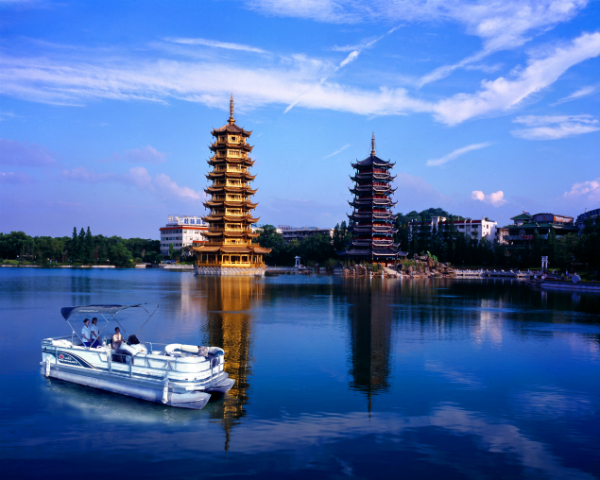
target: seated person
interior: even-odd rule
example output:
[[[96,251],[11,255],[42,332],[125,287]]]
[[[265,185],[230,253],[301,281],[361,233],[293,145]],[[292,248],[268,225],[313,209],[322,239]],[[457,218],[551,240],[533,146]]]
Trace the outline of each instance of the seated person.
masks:
[[[83,346],[90,347],[91,345],[91,333],[89,327],[89,319],[86,318],[83,323],[84,323],[84,327],[82,329],[81,334],[83,345]]]
[[[122,343],[126,343],[125,339],[121,336],[119,327],[115,327],[115,333],[112,337],[111,346],[113,350],[118,350],[120,347]]]
[[[579,275],[575,272],[572,276],[572,281],[573,283],[577,283],[582,280],[581,279]]]

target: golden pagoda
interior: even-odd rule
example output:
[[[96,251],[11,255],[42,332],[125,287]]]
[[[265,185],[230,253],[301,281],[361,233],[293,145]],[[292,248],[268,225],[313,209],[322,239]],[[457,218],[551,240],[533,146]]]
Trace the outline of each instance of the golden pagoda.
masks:
[[[255,175],[251,175],[249,169],[255,162],[247,156],[254,149],[247,142],[252,132],[236,126],[233,115],[234,107],[233,96],[230,98],[230,116],[227,124],[221,128],[213,129],[211,133],[215,140],[209,148],[214,154],[207,162],[213,167],[206,177],[211,182],[205,191],[211,198],[203,204],[211,212],[203,218],[209,225],[209,230],[203,234],[210,240],[192,248],[196,253],[195,274],[200,275],[264,275],[265,267],[262,255],[270,253],[271,249],[263,248],[251,241],[260,235],[252,232],[251,225],[259,220],[251,215],[257,204],[251,202],[251,197],[256,193],[256,189],[251,189],[250,182],[255,179]]]

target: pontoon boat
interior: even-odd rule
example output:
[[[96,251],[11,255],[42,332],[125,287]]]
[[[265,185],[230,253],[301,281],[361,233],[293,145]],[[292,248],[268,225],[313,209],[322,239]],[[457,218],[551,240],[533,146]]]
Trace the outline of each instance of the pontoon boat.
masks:
[[[141,309],[149,315],[142,328],[156,311],[159,305],[137,304],[133,305],[93,305],[61,308],[61,313],[71,328],[71,335],[42,340],[42,372],[45,376],[176,407],[200,409],[206,405],[212,393],[226,393],[235,383],[224,370],[224,352],[222,348],[175,344],[168,345],[137,341],[138,330],[116,349],[112,349],[112,333],[106,328],[114,321],[126,333],[116,315],[123,310],[132,308]],[[70,321],[83,315],[89,317],[95,316],[107,322],[100,331],[98,343],[87,347]]]

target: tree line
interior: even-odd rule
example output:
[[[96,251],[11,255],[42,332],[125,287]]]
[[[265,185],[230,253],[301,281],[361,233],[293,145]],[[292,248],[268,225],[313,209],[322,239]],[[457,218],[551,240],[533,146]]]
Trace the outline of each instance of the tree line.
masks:
[[[14,231],[6,234],[0,232],[0,259],[29,261],[33,263],[46,264],[64,263],[75,264],[110,264],[118,266],[128,266],[134,263],[148,262],[155,263],[162,261],[163,257],[160,253],[160,241],[156,240],[136,238],[124,239],[118,236],[106,237],[102,235],[93,235],[89,226],[85,231],[82,227],[78,233],[75,226],[71,236],[60,237],[40,236],[32,237],[21,231]]]

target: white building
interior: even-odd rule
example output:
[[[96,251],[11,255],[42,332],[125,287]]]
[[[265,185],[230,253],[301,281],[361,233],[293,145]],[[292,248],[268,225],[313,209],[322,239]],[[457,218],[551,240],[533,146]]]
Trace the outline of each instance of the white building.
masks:
[[[203,232],[208,231],[209,225],[202,221],[201,217],[196,216],[178,215],[168,215],[168,222],[165,227],[160,227],[161,239],[161,254],[165,256],[169,256],[169,247],[171,242],[176,250],[180,250],[184,247],[191,245],[194,242],[205,242],[207,239]]]
[[[299,241],[306,237],[318,234],[325,234],[333,238],[333,229],[322,229],[315,227],[308,226],[304,227],[293,227],[282,225],[278,225],[277,232],[282,234],[283,237],[286,242],[289,242],[293,240],[297,240]]]
[[[457,231],[470,237],[479,240],[485,237],[489,242],[493,242],[496,235],[497,222],[484,219],[478,220],[467,219],[465,220],[455,220],[454,225]],[[438,216],[433,216],[430,222],[417,222],[413,221],[409,223],[409,235],[412,240],[413,228],[417,229],[422,234],[424,228],[428,225],[431,233],[435,228],[439,233],[443,232],[449,223],[446,217]]]

